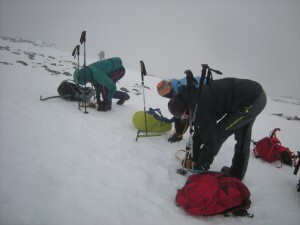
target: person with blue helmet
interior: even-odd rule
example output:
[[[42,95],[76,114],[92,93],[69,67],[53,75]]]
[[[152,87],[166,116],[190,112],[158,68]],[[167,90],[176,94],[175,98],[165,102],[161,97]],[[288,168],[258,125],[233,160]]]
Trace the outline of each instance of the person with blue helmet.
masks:
[[[185,86],[186,88],[187,84],[187,80],[185,76],[184,78],[177,80],[179,79],[164,80],[160,81],[157,85],[157,91],[160,96],[171,99],[175,96],[178,95],[178,91],[181,87]],[[175,127],[175,131],[172,135],[168,140],[168,142],[172,143],[181,141],[185,132],[186,132],[189,125],[188,120],[176,118],[177,117],[173,117],[171,121],[174,121]],[[194,86],[199,87],[200,81],[200,77],[198,76],[194,78],[196,82]]]

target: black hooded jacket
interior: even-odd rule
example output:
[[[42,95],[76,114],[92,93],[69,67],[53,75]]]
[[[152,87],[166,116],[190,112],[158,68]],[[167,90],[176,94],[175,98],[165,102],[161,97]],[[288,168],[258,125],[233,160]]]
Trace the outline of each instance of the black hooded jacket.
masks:
[[[198,105],[194,124],[198,129],[198,137],[204,145],[203,149],[201,151],[204,158],[201,157],[201,161],[203,160],[210,164],[212,163],[215,153],[218,152],[217,146],[220,131],[217,126],[217,123],[224,115],[236,112],[249,105],[259,97],[263,90],[260,84],[252,80],[232,78],[225,78],[223,79],[215,80],[209,85],[203,85],[199,99],[197,99],[197,90],[194,90],[189,100],[187,94],[187,87],[183,86],[179,89],[179,93],[189,104],[193,113],[197,101]]]

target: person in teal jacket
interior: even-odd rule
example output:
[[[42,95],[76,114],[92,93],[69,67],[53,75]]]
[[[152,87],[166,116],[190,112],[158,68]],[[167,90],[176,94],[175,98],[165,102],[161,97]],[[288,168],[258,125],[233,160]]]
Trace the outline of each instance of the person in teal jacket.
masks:
[[[85,85],[88,81],[95,87],[98,106],[97,111],[106,111],[111,110],[112,97],[120,100],[116,103],[121,105],[130,98],[129,95],[124,92],[118,91],[116,89],[116,82],[120,80],[125,74],[125,69],[122,63],[122,61],[119,57],[115,57],[109,59],[98,61],[89,65],[84,68],[75,71],[73,77],[74,77],[74,81],[80,85]],[[103,101],[100,100],[100,93],[101,93]]]

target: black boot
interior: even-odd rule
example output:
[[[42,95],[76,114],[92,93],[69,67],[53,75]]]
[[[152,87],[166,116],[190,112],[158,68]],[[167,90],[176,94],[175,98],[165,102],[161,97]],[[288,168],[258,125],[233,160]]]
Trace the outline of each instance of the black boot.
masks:
[[[124,99],[119,99],[117,102],[118,105],[123,105],[126,100],[123,98]]]
[[[97,109],[99,111],[107,111],[111,110],[111,103],[108,101],[102,101],[104,102],[100,102]]]
[[[123,97],[118,100],[117,103],[119,105],[123,105],[125,101],[130,99],[130,96],[126,93],[124,93]]]
[[[238,152],[240,153],[235,153],[235,154],[232,161],[232,165],[229,170],[229,175],[232,177],[234,177],[240,180],[243,180],[244,177],[247,169],[248,163],[248,158],[247,158],[245,153],[244,153]]]

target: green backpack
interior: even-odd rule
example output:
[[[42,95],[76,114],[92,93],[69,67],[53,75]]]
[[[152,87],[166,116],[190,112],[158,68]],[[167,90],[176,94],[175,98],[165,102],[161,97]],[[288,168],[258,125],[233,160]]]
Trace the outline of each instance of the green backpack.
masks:
[[[146,123],[145,121],[145,115],[144,111],[137,111],[133,116],[132,121],[135,127],[140,131],[146,132],[146,125],[147,123],[147,132],[167,132],[171,130],[172,128],[172,121],[167,119],[161,115],[160,110],[158,109],[153,110],[155,109],[150,108],[146,113]],[[160,115],[156,114],[158,112]]]

